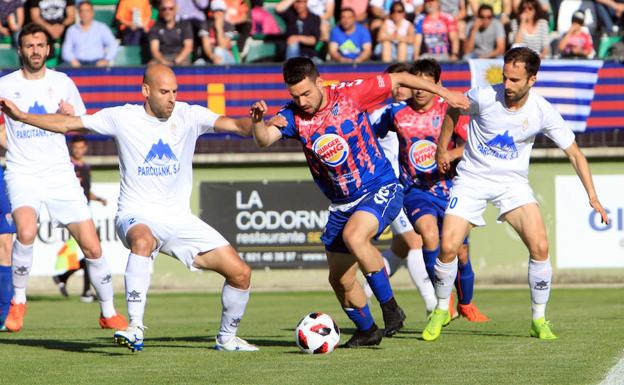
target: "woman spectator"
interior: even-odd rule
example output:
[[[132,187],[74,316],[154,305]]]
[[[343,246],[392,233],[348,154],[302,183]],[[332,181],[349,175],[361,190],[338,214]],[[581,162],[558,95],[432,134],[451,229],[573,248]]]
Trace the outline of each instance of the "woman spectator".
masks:
[[[541,58],[547,58],[550,54],[549,44],[550,44],[548,21],[547,22],[545,13],[537,0],[522,0],[517,17],[512,20],[511,25],[511,31],[509,36],[509,40],[512,47],[523,46],[527,47],[537,52]]]
[[[152,14],[152,9],[149,0],[120,0],[115,17],[120,25],[120,34],[122,45],[141,45],[145,38],[153,22],[151,18]]]
[[[0,3],[0,36],[12,36],[16,46],[17,46],[17,37],[24,23],[25,14],[22,0],[2,0]]]
[[[390,17],[385,20],[378,33],[378,44],[375,51],[376,55],[380,55],[382,62],[389,62],[393,61],[404,62],[413,55],[414,26],[405,17],[405,7],[400,1],[396,1],[391,5],[390,12]]]

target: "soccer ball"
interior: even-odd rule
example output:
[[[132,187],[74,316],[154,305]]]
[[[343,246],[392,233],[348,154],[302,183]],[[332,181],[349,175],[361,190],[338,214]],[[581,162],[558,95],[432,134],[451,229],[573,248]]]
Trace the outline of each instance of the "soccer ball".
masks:
[[[336,323],[329,315],[319,312],[315,312],[307,315],[300,321],[295,330],[295,340],[298,347],[304,352],[310,354],[324,354],[332,352],[337,346],[340,340],[340,331]]]

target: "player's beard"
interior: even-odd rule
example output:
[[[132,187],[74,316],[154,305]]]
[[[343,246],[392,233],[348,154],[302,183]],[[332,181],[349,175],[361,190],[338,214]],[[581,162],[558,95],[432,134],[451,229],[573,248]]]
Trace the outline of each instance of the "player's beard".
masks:
[[[45,65],[45,56],[32,54],[34,55],[31,55],[26,57],[22,57],[23,65],[25,69],[29,72],[37,72],[42,69]],[[32,59],[35,55],[39,57],[39,62],[38,64],[34,64]]]

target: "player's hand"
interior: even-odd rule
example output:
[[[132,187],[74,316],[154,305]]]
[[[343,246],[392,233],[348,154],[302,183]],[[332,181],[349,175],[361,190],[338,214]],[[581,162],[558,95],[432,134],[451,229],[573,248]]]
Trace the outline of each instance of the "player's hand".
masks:
[[[452,91],[450,91],[448,96],[446,97],[445,98],[448,103],[451,107],[453,107],[465,110],[469,108],[470,105],[469,100],[463,93]]]
[[[280,128],[286,127],[288,123],[285,117],[279,114],[276,114],[266,122],[267,125],[271,125]]]
[[[442,148],[442,147],[438,146],[435,156],[436,162],[439,170],[442,174],[446,174],[450,169],[450,167],[452,160],[448,150]]]
[[[268,107],[265,101],[261,100],[254,103],[251,107],[249,113],[253,123],[258,123],[262,121],[265,113],[268,111]]]
[[[7,99],[0,98],[0,110],[12,119],[16,121],[21,121],[24,119],[25,115],[14,103]]]
[[[609,223],[609,219],[607,215],[605,210],[597,198],[593,198],[595,199],[590,199],[590,205],[596,212],[600,213],[601,217],[601,222],[608,225]]]
[[[57,111],[57,113],[69,116],[73,116],[75,115],[75,111],[72,105],[69,103],[63,100],[62,99],[59,103],[59,107]]]

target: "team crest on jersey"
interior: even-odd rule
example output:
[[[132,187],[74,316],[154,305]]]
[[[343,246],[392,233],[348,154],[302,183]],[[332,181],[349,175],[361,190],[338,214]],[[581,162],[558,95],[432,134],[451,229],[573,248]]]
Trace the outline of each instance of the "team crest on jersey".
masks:
[[[435,156],[437,145],[433,142],[429,140],[419,140],[411,145],[409,151],[409,159],[411,163],[418,171],[425,172],[433,170],[437,167],[435,160]]]
[[[318,138],[313,144],[312,149],[319,159],[324,163],[330,166],[335,167],[339,166],[345,161],[349,154],[349,148],[347,143],[341,136],[334,134],[325,134]]]
[[[432,127],[434,128],[438,128],[441,119],[440,116],[437,115],[432,118]]]
[[[165,176],[177,174],[180,169],[180,164],[171,147],[160,138],[157,143],[153,144],[145,158],[144,164],[138,167],[138,176]]]
[[[339,104],[337,103],[332,107],[331,112],[333,116],[338,116],[339,112]]]
[[[14,222],[13,219],[12,215],[11,213],[7,213],[5,216],[5,219],[9,226],[12,226]]]

